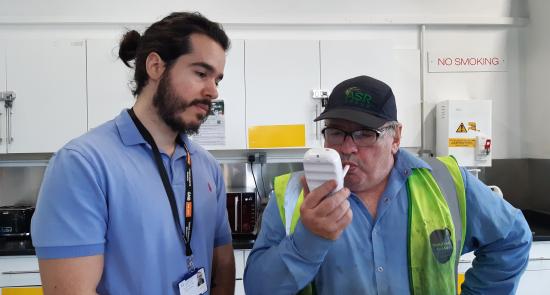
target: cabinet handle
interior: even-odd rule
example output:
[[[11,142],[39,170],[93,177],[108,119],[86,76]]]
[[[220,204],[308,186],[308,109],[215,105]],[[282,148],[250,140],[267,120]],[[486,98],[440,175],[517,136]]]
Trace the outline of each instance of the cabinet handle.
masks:
[[[7,143],[9,144],[13,143],[14,137],[13,139],[12,124],[13,126],[12,117],[13,113],[10,108],[7,113],[8,115],[8,130]]]
[[[238,223],[238,215],[240,210],[238,209],[239,207],[239,197],[237,196],[235,196],[234,207],[234,213],[235,211],[234,218],[234,231],[237,232],[238,232],[239,228]],[[253,169],[252,167],[251,169]]]
[[[550,259],[550,258],[542,257],[537,257],[535,258],[529,258],[529,261],[549,261]]]
[[[2,112],[0,112],[0,145],[1,145],[3,141],[2,132],[2,128],[1,121],[2,123],[1,115],[2,117]]]
[[[320,131],[319,130],[319,126],[320,122],[318,121],[316,122],[315,123],[315,132],[316,140],[319,141],[319,135]],[[315,107],[315,118],[317,118],[318,117],[320,112],[319,108],[319,104],[316,104]]]
[[[30,270],[28,271],[7,271],[0,273],[3,275],[7,275],[24,274],[30,274],[39,273],[39,270]]]

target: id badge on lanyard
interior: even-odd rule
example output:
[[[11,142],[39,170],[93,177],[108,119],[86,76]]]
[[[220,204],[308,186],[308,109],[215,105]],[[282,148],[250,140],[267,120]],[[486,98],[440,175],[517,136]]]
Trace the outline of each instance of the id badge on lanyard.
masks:
[[[182,144],[186,152],[185,183],[186,181],[185,207],[184,213],[185,219],[185,231],[181,226],[175,196],[162,160],[160,152],[152,136],[137,117],[133,109],[129,109],[128,112],[134,123],[145,140],[151,147],[153,151],[154,160],[165,189],[171,208],[174,221],[177,229],[184,241],[187,260],[187,271],[182,281],[178,283],[179,291],[181,295],[188,295],[203,294],[208,291],[206,280],[206,276],[204,267],[197,268],[194,266],[191,245],[193,218],[193,187],[191,163],[191,156],[186,144],[177,136],[176,143]]]
[[[206,279],[204,267],[200,267],[188,272],[184,277],[182,281],[178,284],[179,290],[179,295],[194,295],[205,294],[208,290]]]

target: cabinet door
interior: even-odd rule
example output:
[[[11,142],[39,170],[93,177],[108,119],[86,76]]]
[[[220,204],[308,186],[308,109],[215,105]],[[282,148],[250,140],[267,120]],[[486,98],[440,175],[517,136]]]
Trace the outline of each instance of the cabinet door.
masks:
[[[86,41],[87,51],[86,55],[87,65],[88,101],[88,129],[94,128],[103,123],[116,117],[123,109],[131,107],[135,101],[130,89],[130,83],[133,79],[133,69],[128,68],[118,57],[119,40],[113,39],[91,39]]]
[[[218,88],[219,94],[217,104],[223,104],[222,113],[216,115],[212,114],[209,118],[201,127],[198,135],[192,137],[193,139],[207,149],[212,150],[235,149],[246,149],[245,120],[245,84],[244,69],[244,40],[231,40],[231,47],[227,53],[223,79],[220,83]]]
[[[245,295],[246,293],[245,294],[244,284],[243,280],[237,280],[235,286],[235,295]]]
[[[41,284],[37,257],[33,256],[5,256],[0,258],[0,288],[5,287],[32,286],[42,285]]]
[[[234,250],[235,261],[236,271],[235,295],[245,295],[244,288],[243,280],[245,264],[245,259],[244,255],[246,250],[242,250],[238,249],[240,250]]]
[[[4,107],[4,103],[0,102],[0,154],[7,153],[6,136],[6,128],[7,124],[6,111]],[[7,70],[6,65],[6,61],[5,48],[2,46],[0,46],[0,92],[6,91],[6,72]],[[6,44],[6,40],[0,40],[0,44]]]
[[[404,125],[401,143],[402,147],[419,147],[421,142],[420,65],[420,51],[415,49],[394,49],[390,40],[352,40],[344,41],[320,41],[321,71],[321,88],[330,91],[341,81],[360,75],[367,75],[387,83],[393,90],[396,100],[398,115],[398,121]]]
[[[319,111],[317,102],[312,99],[312,89],[318,89],[320,85],[319,41],[301,40],[245,40],[246,109],[246,120],[248,144],[249,148],[305,147],[320,146],[320,137],[317,126],[313,121]]]
[[[236,270],[236,279],[240,279],[241,280],[243,279],[245,264],[244,251],[242,250],[234,250],[234,254]]]
[[[63,40],[33,39],[31,40],[12,40],[7,43],[7,90],[16,92],[16,98],[13,105],[13,112],[10,131],[13,141],[8,147],[8,153],[32,153],[55,152],[71,139],[80,135],[86,131],[87,112],[86,101],[86,72],[85,45],[83,40]]]

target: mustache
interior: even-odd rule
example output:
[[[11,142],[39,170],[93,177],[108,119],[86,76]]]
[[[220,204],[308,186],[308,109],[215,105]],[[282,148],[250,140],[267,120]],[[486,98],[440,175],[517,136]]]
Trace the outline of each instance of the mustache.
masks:
[[[211,109],[212,105],[212,100],[207,98],[200,98],[192,101],[189,105],[190,106],[201,104],[207,105],[209,110]]]
[[[343,163],[352,164],[356,166],[358,166],[359,165],[357,160],[355,156],[353,155],[347,155],[340,153],[341,162]]]

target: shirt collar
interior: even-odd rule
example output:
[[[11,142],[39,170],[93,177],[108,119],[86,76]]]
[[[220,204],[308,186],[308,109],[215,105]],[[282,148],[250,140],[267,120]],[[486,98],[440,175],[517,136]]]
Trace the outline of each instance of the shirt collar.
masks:
[[[132,120],[126,108],[115,118],[115,123],[117,127],[120,136],[123,143],[128,146],[142,144],[147,144],[145,140],[142,136]],[[193,154],[197,148],[193,142],[189,138],[186,134],[180,132],[180,136],[187,146],[190,153]]]
[[[412,169],[419,168],[427,168],[431,170],[431,167],[418,157],[414,155],[408,151],[403,149],[399,149],[395,156],[395,161],[393,170],[394,170],[401,175],[408,177],[412,173]]]

